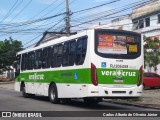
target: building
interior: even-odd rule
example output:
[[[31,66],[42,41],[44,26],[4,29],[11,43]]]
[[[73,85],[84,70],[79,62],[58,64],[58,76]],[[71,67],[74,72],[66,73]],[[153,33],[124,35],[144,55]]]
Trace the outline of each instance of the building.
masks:
[[[6,66],[6,67],[2,69],[2,73],[0,74],[0,78],[7,78],[11,79],[15,78],[15,72],[13,67],[11,66]]]
[[[133,9],[131,18],[133,23],[133,27],[132,29],[133,31],[141,33],[148,37],[153,37],[151,38],[158,37],[156,38],[160,39],[160,0],[156,0],[156,1],[149,4],[144,5],[135,9]],[[160,73],[160,63],[157,67],[158,70],[156,71],[159,75]],[[149,68],[147,66],[145,70],[148,71]],[[154,71],[153,68],[152,71]]]
[[[131,14],[127,14],[127,15],[122,16],[113,20],[109,23],[104,25],[96,25],[91,27],[91,28],[95,27],[93,28],[100,28],[115,29],[121,29],[125,30],[132,31],[132,27],[133,25],[131,17]]]
[[[158,37],[160,40],[160,0],[158,0],[149,4],[147,4],[135,9],[133,9],[131,18],[133,23],[133,31],[139,32],[143,34],[148,37]]]
[[[45,43],[54,39],[62,37],[67,36],[67,33],[61,32],[50,32],[46,31],[45,33],[44,31],[42,38],[36,43],[35,47]],[[69,34],[73,35],[77,33],[76,32],[72,33]]]
[[[121,29],[125,30],[132,31],[133,22],[132,24],[131,14],[126,14],[128,15],[123,16],[120,18],[115,19],[111,21],[111,27],[114,29]]]
[[[156,37],[160,39],[160,0],[155,0],[155,1],[136,8],[132,10],[132,13],[128,15],[120,17],[121,18],[115,18],[117,19],[110,21],[112,22],[104,26],[107,28],[117,29],[121,29],[125,30],[134,31],[142,34],[146,36],[147,37]],[[156,71],[159,75],[160,73],[160,64],[157,66],[158,70]],[[150,68],[146,67],[145,71],[149,71],[147,70]],[[154,71],[153,68],[152,71]]]

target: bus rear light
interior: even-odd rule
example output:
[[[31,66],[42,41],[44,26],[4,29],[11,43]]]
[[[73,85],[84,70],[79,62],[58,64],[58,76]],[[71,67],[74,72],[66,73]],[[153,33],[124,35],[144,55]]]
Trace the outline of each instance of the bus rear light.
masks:
[[[143,66],[141,66],[139,70],[139,74],[137,86],[140,86],[142,84],[143,80],[142,81],[143,77],[143,74],[142,76],[143,72]]]
[[[98,81],[97,74],[96,67],[92,62],[91,65],[91,76],[92,84],[96,86],[98,85]]]

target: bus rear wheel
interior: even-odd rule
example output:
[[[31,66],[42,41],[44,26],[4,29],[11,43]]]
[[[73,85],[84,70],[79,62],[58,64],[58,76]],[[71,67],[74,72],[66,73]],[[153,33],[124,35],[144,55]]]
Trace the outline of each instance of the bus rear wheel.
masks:
[[[50,102],[54,104],[58,104],[60,101],[58,97],[58,95],[57,88],[55,84],[51,84],[50,88],[49,89],[49,96]]]
[[[26,93],[26,89],[24,84],[21,89],[22,89],[22,95],[24,98],[28,98],[30,96],[28,95],[30,94]]]

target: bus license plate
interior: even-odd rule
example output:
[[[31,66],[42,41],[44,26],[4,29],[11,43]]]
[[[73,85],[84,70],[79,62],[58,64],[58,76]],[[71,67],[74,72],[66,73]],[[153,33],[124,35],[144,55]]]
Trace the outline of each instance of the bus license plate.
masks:
[[[115,79],[114,82],[119,83],[123,83],[123,80],[121,79]]]

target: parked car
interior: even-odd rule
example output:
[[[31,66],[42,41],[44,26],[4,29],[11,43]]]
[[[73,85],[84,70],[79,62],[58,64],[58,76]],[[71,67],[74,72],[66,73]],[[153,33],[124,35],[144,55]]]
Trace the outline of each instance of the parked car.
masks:
[[[143,84],[145,89],[145,87],[151,87],[152,88],[156,87],[160,87],[160,75],[159,75],[155,73],[149,72],[145,72],[144,75],[144,84]]]

